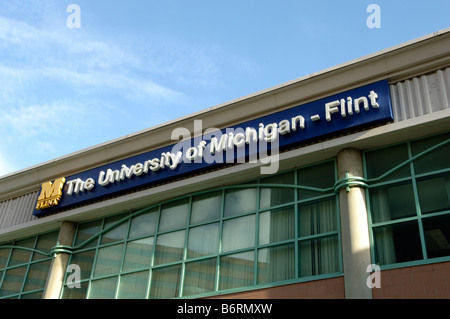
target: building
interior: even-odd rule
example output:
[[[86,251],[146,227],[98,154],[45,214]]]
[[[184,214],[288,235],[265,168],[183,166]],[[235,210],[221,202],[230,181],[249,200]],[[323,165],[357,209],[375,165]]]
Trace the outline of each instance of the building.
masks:
[[[371,299],[394,298],[450,298],[450,28],[401,45],[142,131],[0,178],[0,298],[356,298]]]

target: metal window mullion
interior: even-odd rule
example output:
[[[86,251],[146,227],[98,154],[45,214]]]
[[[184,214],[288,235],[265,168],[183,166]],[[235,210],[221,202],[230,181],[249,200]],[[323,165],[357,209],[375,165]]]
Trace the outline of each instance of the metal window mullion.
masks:
[[[216,274],[214,289],[215,292],[219,291],[220,273],[220,267],[222,248],[222,242],[223,226],[224,212],[225,202],[226,190],[222,188],[221,208],[219,223],[219,239],[217,256],[216,263],[216,269],[215,276]]]
[[[157,245],[157,241],[159,234],[159,226],[160,220],[162,203],[158,207],[157,215],[156,224],[154,235],[154,247],[152,253],[151,261],[149,269],[149,274],[147,292],[147,299],[151,298],[150,297],[151,287],[152,284],[153,270],[155,266],[155,261]]]
[[[294,196],[294,277],[295,279],[299,278],[300,274],[299,267],[300,269],[300,254],[298,238],[299,238],[299,208],[298,210],[299,202],[298,189],[295,189]],[[294,183],[297,187],[298,185],[298,169],[295,169],[294,174]]]
[[[416,214],[417,222],[419,230],[419,236],[421,244],[422,255],[424,260],[428,260],[428,255],[426,249],[425,235],[424,232],[422,222],[422,214],[419,199],[417,183],[414,165],[414,161],[410,161],[409,165],[410,167],[410,172],[412,180],[413,192],[415,202]],[[413,158],[412,151],[411,142],[408,140],[407,145],[408,154],[409,158]]]
[[[188,239],[191,216],[192,212],[193,196],[189,196],[189,204],[188,209],[187,220],[185,228],[185,239],[184,248],[181,267],[181,279],[179,285],[179,290],[178,297],[183,297],[183,293],[185,274],[186,265],[188,246]]]

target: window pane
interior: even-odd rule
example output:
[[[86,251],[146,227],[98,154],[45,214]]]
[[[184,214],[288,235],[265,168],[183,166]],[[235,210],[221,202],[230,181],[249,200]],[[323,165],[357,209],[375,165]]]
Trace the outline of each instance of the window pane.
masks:
[[[219,238],[219,223],[215,223],[202,226],[191,228],[189,232],[188,248],[187,255],[188,258],[193,258],[207,255],[211,254],[215,254],[218,252]]]
[[[441,257],[450,255],[450,215],[445,215],[432,218],[423,219],[423,224],[425,236],[428,259],[429,258]]]
[[[154,234],[156,230],[157,216],[158,212],[157,208],[153,210],[139,215],[131,219],[131,224],[130,229],[129,238],[135,238],[148,236]]]
[[[222,247],[222,251],[230,251],[249,247],[254,246],[255,242],[255,215],[245,216],[246,217],[237,218],[229,220],[223,222],[223,232]]]
[[[7,296],[13,294],[22,292],[21,291],[23,282],[27,268],[26,266],[24,267],[20,267],[7,270],[4,276],[3,282],[0,291],[0,297]]]
[[[170,230],[177,228],[186,226],[189,207],[189,199],[183,199],[169,204],[163,205],[161,209],[161,218],[159,228],[159,232]]]
[[[427,172],[450,168],[450,164],[449,160],[450,156],[450,144],[446,144],[446,145],[430,152],[422,157],[414,161],[414,166],[416,174],[426,173]],[[441,135],[417,141],[411,143],[411,147],[413,156],[417,155],[442,142],[450,138],[450,134]]]
[[[152,280],[151,285],[150,298],[154,299],[169,298],[174,298],[179,296],[179,290],[181,278],[181,265],[177,265],[169,267],[154,269],[152,272]]]
[[[39,291],[41,292],[37,292],[25,294],[21,295],[20,299],[42,299],[43,291]]]
[[[159,235],[157,239],[157,243],[155,259],[155,265],[181,260],[183,259],[184,250],[185,242],[185,230],[181,231],[165,234]]]
[[[13,251],[10,261],[8,266],[12,266],[21,264],[25,263],[29,263],[31,255],[31,251],[25,250],[18,248],[14,248]],[[18,241],[13,245],[22,247],[33,248],[34,246],[35,241],[35,237],[31,238]]]
[[[40,289],[44,289],[48,274],[50,266],[51,260],[43,262],[35,263],[30,266],[25,284],[24,291],[30,291]]]
[[[401,144],[377,150],[371,151],[365,153],[365,157],[367,173],[367,179],[377,178],[395,167],[400,164],[404,162],[409,158],[406,144]],[[382,181],[392,180],[404,177],[408,177],[410,173],[409,165],[405,165],[400,169],[385,177]]]
[[[295,210],[293,205],[288,207],[284,208],[260,213],[259,218],[259,244],[266,244],[290,239],[294,238],[295,234],[295,215],[294,217]]]
[[[92,281],[90,290],[89,295],[89,299],[113,299],[115,298],[117,282],[117,278],[116,276],[114,277]]]
[[[122,219],[126,217],[126,215],[120,215],[112,217],[106,219],[105,222],[103,229],[107,229],[107,228],[112,226],[117,223],[120,223],[120,224],[114,227],[110,230],[103,234],[102,237],[101,243],[103,244],[110,243],[123,240],[126,238],[128,229],[128,220],[125,221],[121,223],[120,222]]]
[[[295,188],[270,188],[262,187],[260,191],[260,205],[261,209],[268,208],[273,206],[291,202],[293,202],[295,198]],[[274,184],[291,185],[295,185],[294,172],[289,172],[277,175],[262,179],[261,178],[260,184]]]
[[[192,206],[191,219],[191,224],[206,222],[214,220],[219,219],[221,215],[222,197],[222,191],[197,196],[193,198]]]
[[[407,217],[416,216],[416,212],[415,201],[412,186],[411,184],[406,184],[402,185],[398,185],[370,191],[371,212],[372,218],[372,222],[375,223],[398,219]]]
[[[254,255],[253,251],[249,252],[245,252],[221,257],[220,270],[220,277],[219,288],[220,290],[227,289],[242,287],[246,286],[253,285],[254,267]]]
[[[183,296],[187,296],[196,294],[200,294],[214,291],[215,278],[216,266],[216,258],[195,262],[187,263],[185,268],[185,276],[184,281]]]
[[[311,187],[321,189],[334,188],[335,178],[334,161],[330,161],[324,163],[308,167],[303,168],[298,170],[298,185],[303,186]],[[299,199],[301,200],[323,195],[325,194],[322,192],[307,190],[299,190]]]
[[[94,274],[94,276],[97,277],[114,274],[119,272],[122,260],[123,250],[124,245],[122,244],[101,248],[98,250],[98,254]]]
[[[75,242],[75,246],[77,246],[83,243],[91,238],[96,234],[98,234],[101,230],[101,220],[97,220],[99,221],[95,221],[81,224],[78,227],[77,234]],[[97,245],[98,239],[95,239],[90,242],[81,248],[87,248],[94,247]]]
[[[373,230],[375,246],[376,262],[382,265],[386,264],[397,263],[421,259],[423,258],[418,226],[416,222],[411,222],[405,223],[383,227],[378,227]]]
[[[70,263],[78,265],[80,268],[80,278],[81,280],[90,278],[91,274],[92,267],[94,260],[95,254],[95,250],[89,250],[91,251],[87,251],[74,254],[72,256]]]
[[[84,283],[80,283],[81,288],[75,288],[77,287],[70,288],[66,286],[64,288],[62,299],[85,299],[86,297],[87,292],[88,288],[88,282],[82,282]]]
[[[300,277],[304,277],[336,272],[340,271],[338,239],[337,236],[333,236],[309,241],[301,241],[299,249],[300,251],[299,261],[300,265]]]
[[[292,279],[295,277],[295,257],[294,244],[287,245],[261,249],[258,252],[258,283],[260,284],[280,281]]]
[[[53,247],[57,244],[58,231],[38,236],[38,240],[36,245],[36,249],[45,252],[50,252]],[[43,255],[38,253],[34,253],[33,256],[33,260],[39,260],[45,258],[49,258],[49,256],[47,255]]]
[[[309,236],[338,230],[336,204],[336,200],[334,197],[329,199],[314,202],[306,204],[301,204],[298,206],[299,214],[299,232],[300,236]]]
[[[226,217],[233,216],[249,212],[256,211],[256,198],[257,196],[256,189],[252,188],[247,188],[249,189],[229,190],[226,192],[225,201],[224,216]]]
[[[0,249],[0,269],[5,267],[8,260],[8,258],[10,254],[11,249]],[[6,245],[10,245],[9,243]]]
[[[446,176],[427,180],[418,181],[417,183],[419,198],[420,205],[422,213],[428,213],[437,212],[450,209],[450,176]]]
[[[118,299],[144,299],[146,298],[148,282],[148,271],[141,272],[124,275],[122,275],[120,279],[120,283],[118,295]]]
[[[137,270],[143,268],[148,268],[151,264],[151,260],[153,252],[154,238],[150,236],[149,238],[128,242],[126,250],[124,266],[124,271],[128,271]]]

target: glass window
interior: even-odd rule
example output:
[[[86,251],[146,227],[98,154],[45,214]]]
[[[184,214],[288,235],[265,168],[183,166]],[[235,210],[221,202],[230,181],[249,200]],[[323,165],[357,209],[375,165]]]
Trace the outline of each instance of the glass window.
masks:
[[[187,258],[193,258],[217,253],[219,244],[219,223],[215,223],[202,226],[195,227],[190,229],[189,234]]]
[[[177,261],[182,260],[183,258],[185,243],[185,230],[175,232],[163,234],[158,236],[157,241],[155,260],[155,265],[157,265]]]
[[[404,162],[409,159],[407,145],[405,144],[398,145],[392,146],[378,150],[366,152],[365,157],[367,174],[367,178],[370,179],[377,178],[381,176]],[[383,179],[383,181],[398,179],[404,177],[408,177],[410,174],[409,165],[405,165],[400,169],[390,174]]]
[[[9,264],[9,266],[13,266],[28,263],[30,260],[32,252],[29,250],[18,248],[13,249],[13,250]],[[18,246],[32,249],[34,246],[35,241],[35,237],[31,237],[33,238],[30,238],[18,241],[13,245]]]
[[[258,252],[258,282],[260,284],[287,280],[295,278],[295,248],[293,243],[291,244],[260,249]]]
[[[236,254],[221,257],[220,272],[220,278],[219,289],[228,289],[248,286],[253,284],[254,268],[254,252],[253,251],[249,252],[244,252]]]
[[[293,188],[267,187],[262,187],[260,191],[261,192],[260,199],[260,208],[263,209],[282,204],[293,202],[295,199],[295,191]],[[282,174],[276,175],[262,179],[261,180],[261,184],[272,184],[291,185],[295,185],[295,180],[294,172],[290,172]]]
[[[117,281],[117,276],[116,276],[114,277],[113,277],[97,280],[92,281],[89,296],[90,299],[111,299],[115,298],[116,293]]]
[[[423,219],[423,224],[425,236],[427,254],[429,258],[442,257],[450,255],[450,215],[444,215],[442,216],[438,216],[436,217]]]
[[[372,222],[377,223],[397,219],[408,217],[416,215],[416,211],[415,202],[412,184],[408,183],[408,184],[390,186],[380,189],[375,189],[370,191],[370,197],[372,217]]]
[[[172,230],[177,228],[186,226],[189,207],[189,199],[183,199],[169,204],[163,205],[161,209],[161,218],[159,228],[159,232],[165,231]]]
[[[154,240],[153,236],[148,238],[127,242],[124,264],[124,271],[131,271],[149,267],[151,265],[151,261],[153,250]]]
[[[326,237],[314,240],[309,240],[301,241],[299,245],[300,247],[299,259],[300,269],[299,268],[300,277],[306,277],[323,274],[338,272],[340,268],[338,244],[337,236],[333,236],[331,237]]]
[[[45,285],[48,274],[51,262],[50,260],[47,261],[31,264],[25,282],[24,291],[30,291],[39,289],[46,286]]]
[[[191,224],[195,224],[200,223],[211,221],[219,219],[221,215],[222,199],[222,193],[220,190],[219,192],[209,193],[204,195],[200,195],[193,197],[191,217]]]
[[[120,284],[118,292],[118,299],[145,299],[147,294],[147,290],[148,276],[149,272],[147,271],[140,272],[123,275],[120,278]]]
[[[98,221],[94,221],[85,223],[79,225],[77,229],[77,233],[74,246],[78,246],[90,239],[101,231],[102,220],[96,220]],[[97,240],[93,240],[90,242],[84,245],[83,248],[95,247],[97,245],[98,239]]]
[[[437,212],[446,210],[450,210],[450,176],[444,176],[425,180],[421,180],[417,182],[418,193],[420,206],[422,214]]]
[[[119,245],[107,246],[109,247],[100,248],[98,252],[96,264],[94,272],[94,277],[100,277],[120,272],[119,271],[121,266],[124,244],[117,244]]]
[[[175,298],[179,296],[181,277],[181,265],[177,265],[173,266],[154,269],[152,273],[152,280],[150,294],[150,298],[160,299],[163,298]]]
[[[106,231],[102,236],[101,244],[105,244],[110,243],[118,241],[123,240],[125,239],[128,231],[128,222],[126,221],[122,222],[120,221],[126,217],[125,215],[119,215],[109,218],[105,219],[105,224],[103,228],[105,230],[114,225],[118,223],[119,224],[108,231]]]
[[[303,168],[298,170],[298,185],[303,186],[320,189],[324,189],[333,188],[336,180],[335,177],[334,161],[329,161],[323,163]],[[298,193],[299,195],[299,199],[302,200],[324,195],[325,193],[313,190],[300,189]]]
[[[376,252],[376,262],[382,265],[417,260],[423,258],[421,246],[421,242],[417,222],[408,222],[406,223],[402,223],[381,227],[374,228],[374,237]]]
[[[420,174],[449,168],[450,148],[450,144],[446,144],[446,145],[440,148],[430,152],[424,156],[417,159],[414,162],[415,173]],[[429,149],[450,138],[450,133],[415,141],[411,143],[412,155],[415,156]]]
[[[277,209],[270,211],[266,211],[259,214],[259,243],[260,245],[291,239],[295,237],[295,210],[294,206],[289,206],[289,207]]]
[[[246,188],[248,189],[227,190],[225,197],[225,207],[224,216],[229,217],[239,215],[245,213],[252,212],[256,210],[256,201],[257,193],[255,188]]]
[[[36,246],[36,250],[42,251],[45,252],[50,252],[52,248],[56,245],[56,240],[54,240],[58,237],[59,231],[54,231],[56,232],[46,233],[48,234],[39,235],[38,238]],[[33,256],[33,260],[39,260],[43,259],[48,258],[48,255],[43,255],[38,253],[34,253]]]
[[[6,270],[0,291],[0,297],[7,296],[13,294],[20,293],[22,289],[23,281],[24,280],[27,268],[28,267],[24,266],[22,267],[14,268]]]
[[[150,211],[137,216],[131,219],[131,224],[130,229],[129,238],[133,238],[146,237],[155,233],[158,213],[158,209],[154,209]]]
[[[81,280],[90,278],[91,274],[92,266],[94,262],[95,254],[95,250],[90,250],[88,251],[76,253],[72,255],[70,263],[73,264],[78,265],[80,268],[80,278]]]
[[[303,204],[299,204],[299,234],[301,237],[315,235],[328,232],[337,231],[338,227],[337,219],[336,202],[335,197],[332,198]]]
[[[214,291],[215,283],[216,264],[217,258],[212,258],[195,262],[186,263],[185,275],[183,289],[183,296],[188,296],[197,294],[201,294]]]
[[[255,242],[255,215],[246,216],[224,221],[223,226],[222,251],[229,251],[236,250],[253,246]]]

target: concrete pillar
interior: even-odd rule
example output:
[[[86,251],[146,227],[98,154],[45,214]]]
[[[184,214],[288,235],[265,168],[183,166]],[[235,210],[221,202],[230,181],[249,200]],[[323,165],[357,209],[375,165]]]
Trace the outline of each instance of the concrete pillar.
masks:
[[[60,295],[63,284],[65,274],[70,256],[70,253],[58,252],[53,258],[50,268],[46,284],[43,295],[42,299],[58,299]],[[63,222],[61,225],[60,230],[57,241],[58,245],[62,245],[71,246],[74,238],[76,226],[73,222]]]
[[[372,289],[367,285],[366,281],[370,274],[367,271],[367,267],[371,264],[370,245],[365,193],[365,188],[355,185],[348,188],[344,187],[339,190],[340,215],[344,278],[345,288],[345,296],[349,299],[372,299]],[[363,177],[363,169],[362,156],[360,151],[356,149],[344,149],[338,153],[337,159],[338,169],[338,179],[342,179],[346,177]]]

